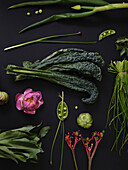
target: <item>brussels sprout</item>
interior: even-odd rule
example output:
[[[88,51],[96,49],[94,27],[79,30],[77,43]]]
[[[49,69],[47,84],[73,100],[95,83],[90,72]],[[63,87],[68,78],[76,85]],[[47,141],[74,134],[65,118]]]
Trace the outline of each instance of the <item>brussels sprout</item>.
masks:
[[[8,101],[9,96],[8,95],[6,92],[1,92],[0,90],[0,105],[6,104]]]
[[[92,116],[88,113],[82,113],[78,116],[77,120],[77,124],[82,127],[85,128],[90,128],[92,125],[93,121]]]

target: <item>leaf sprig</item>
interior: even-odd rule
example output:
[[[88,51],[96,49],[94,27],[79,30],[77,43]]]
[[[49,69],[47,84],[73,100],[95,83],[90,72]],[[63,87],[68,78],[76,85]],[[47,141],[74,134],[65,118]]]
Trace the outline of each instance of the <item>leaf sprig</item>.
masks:
[[[34,126],[31,125],[25,126],[21,128],[10,130],[2,130],[2,132],[0,134],[0,157],[3,158],[10,159],[18,163],[18,161],[26,162],[28,161],[33,162],[37,162],[38,158],[38,154],[44,152],[42,148],[41,139],[43,137],[47,134],[51,127],[47,126],[40,129],[41,123],[40,125]]]

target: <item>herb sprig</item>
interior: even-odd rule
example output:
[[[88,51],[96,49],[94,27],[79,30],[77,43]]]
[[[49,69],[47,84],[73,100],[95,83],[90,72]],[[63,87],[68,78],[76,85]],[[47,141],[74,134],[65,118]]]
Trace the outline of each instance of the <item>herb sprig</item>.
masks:
[[[112,151],[116,145],[116,149],[118,149],[118,144],[120,139],[121,139],[121,143],[120,150],[120,152],[126,142],[126,139],[128,135],[128,115],[127,117],[128,109],[128,62],[125,58],[123,61],[119,61],[115,62],[116,61],[111,62],[109,67],[108,70],[110,72],[116,74],[115,83],[112,97],[110,103],[108,111],[107,123],[110,127],[113,124],[116,134],[116,138],[114,143],[112,147]]]

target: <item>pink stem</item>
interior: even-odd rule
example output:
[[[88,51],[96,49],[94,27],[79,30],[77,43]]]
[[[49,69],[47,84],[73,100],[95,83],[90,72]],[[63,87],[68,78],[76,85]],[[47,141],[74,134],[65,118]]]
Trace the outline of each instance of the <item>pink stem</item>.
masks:
[[[77,165],[75,153],[74,149],[72,149],[72,152],[75,165],[76,170],[78,170],[78,166]]]

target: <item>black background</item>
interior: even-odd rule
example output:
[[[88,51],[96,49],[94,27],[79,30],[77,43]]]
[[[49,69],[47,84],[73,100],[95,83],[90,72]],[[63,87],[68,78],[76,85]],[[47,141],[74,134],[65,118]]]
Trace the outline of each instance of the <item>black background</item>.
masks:
[[[113,75],[107,71],[108,66],[111,60],[122,60],[123,58],[119,57],[119,53],[115,48],[115,43],[116,37],[119,37],[128,34],[128,9],[117,10],[99,13],[89,17],[81,19],[70,19],[47,24],[26,32],[22,34],[18,34],[19,31],[30,24],[56,13],[69,12],[73,11],[67,6],[57,6],[19,8],[14,10],[8,10],[7,8],[11,5],[22,1],[14,0],[13,1],[7,0],[0,0],[0,22],[1,20],[0,29],[0,87],[1,91],[6,91],[9,95],[9,100],[8,104],[0,107],[0,129],[9,129],[21,127],[30,124],[36,125],[43,121],[44,126],[49,125],[51,126],[51,130],[47,136],[43,140],[43,148],[45,152],[39,156],[40,158],[37,164],[25,163],[20,162],[18,165],[10,160],[0,159],[0,169],[3,170],[7,169],[20,170],[41,170],[39,169],[48,170],[55,170],[59,169],[60,154],[61,148],[61,134],[59,133],[55,146],[53,154],[53,167],[50,166],[49,161],[51,144],[58,124],[58,119],[56,115],[56,109],[57,105],[60,100],[58,94],[63,90],[65,93],[65,100],[69,108],[69,115],[65,122],[65,133],[69,132],[71,133],[76,130],[80,129],[83,136],[90,136],[92,132],[96,130],[99,131],[105,129],[105,135],[98,148],[95,156],[93,160],[92,169],[95,170],[114,170],[112,169],[121,170],[126,170],[128,161],[127,153],[125,147],[121,155],[115,150],[111,152],[111,148],[115,138],[115,134],[113,128],[105,128],[108,107],[113,89],[115,75]],[[32,62],[38,59],[40,60],[57,50],[63,48],[74,47],[81,48],[88,51],[95,51],[99,52],[107,64],[103,70],[103,78],[101,83],[95,82],[99,89],[100,94],[98,99],[95,104],[91,105],[83,104],[80,99],[84,94],[79,93],[57,85],[48,82],[40,79],[26,80],[18,82],[14,82],[14,76],[6,75],[5,67],[9,64],[22,65],[22,61],[28,60]],[[9,51],[5,52],[2,50],[6,47],[16,44],[50,35],[59,34],[72,33],[82,31],[82,36],[65,37],[63,40],[81,41],[94,41],[98,40],[98,34],[107,29],[112,29],[116,30],[116,34],[101,41],[93,45],[47,44],[44,43],[40,44],[35,44]],[[41,90],[45,104],[38,109],[35,115],[28,115],[16,109],[15,104],[15,96],[18,92],[23,93],[26,88],[31,88],[35,91]],[[76,122],[76,117],[82,112],[88,112],[92,114],[94,122],[92,127],[88,130],[85,130],[79,127]],[[87,158],[85,150],[81,143],[79,143],[76,148],[76,154],[79,170],[87,169]],[[71,152],[66,143],[65,142],[64,150],[63,169],[71,170],[75,169],[72,157]],[[34,11],[39,9],[43,9],[43,13],[40,15],[35,15]],[[26,15],[27,11],[31,11],[31,16]],[[78,111],[73,107],[78,106]],[[116,1],[108,1],[112,3]],[[121,0],[115,2],[122,2]]]

